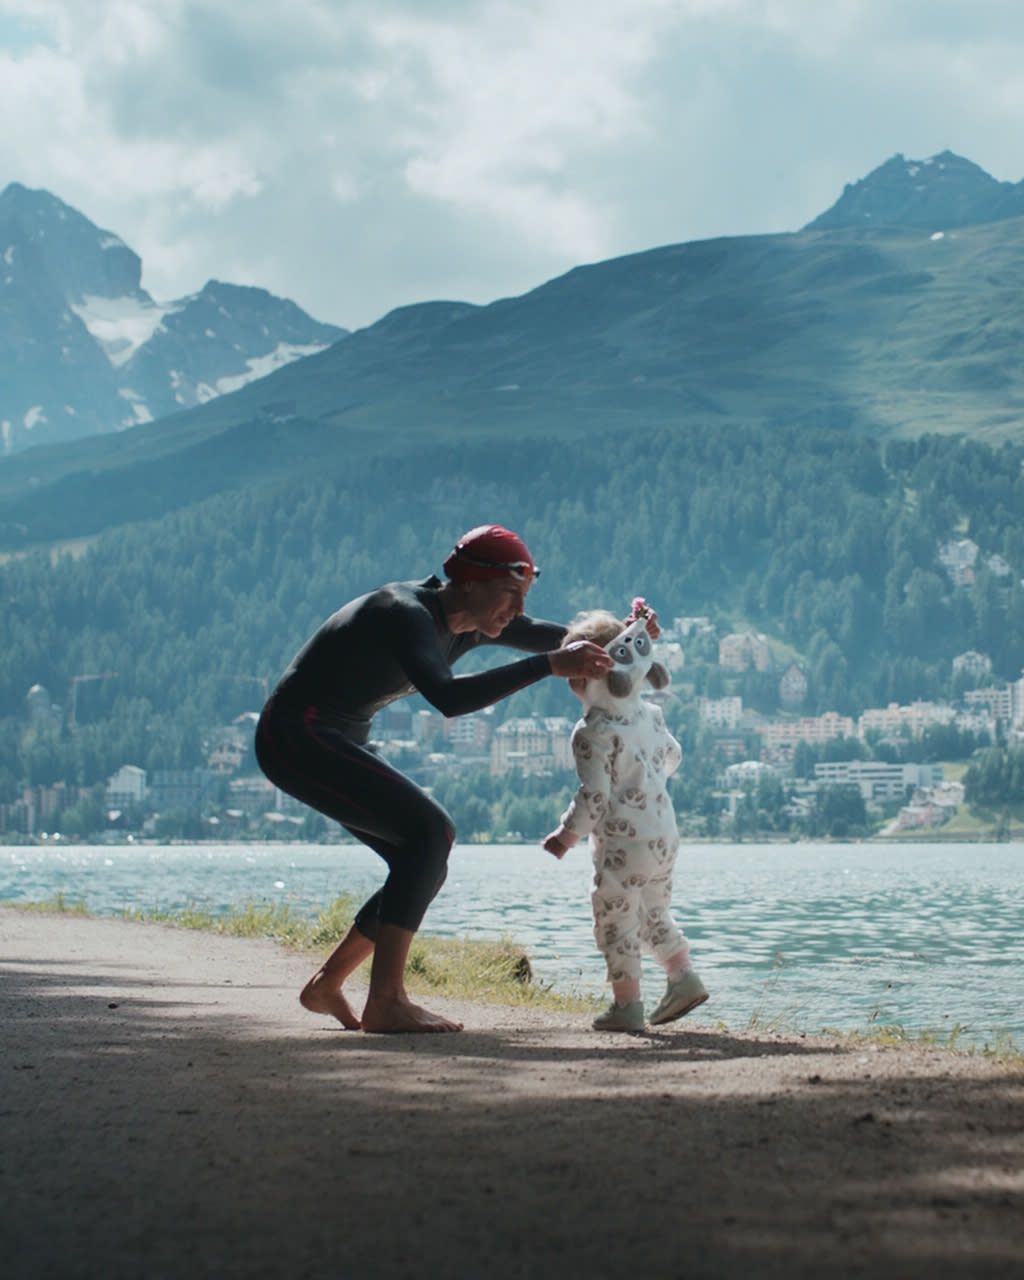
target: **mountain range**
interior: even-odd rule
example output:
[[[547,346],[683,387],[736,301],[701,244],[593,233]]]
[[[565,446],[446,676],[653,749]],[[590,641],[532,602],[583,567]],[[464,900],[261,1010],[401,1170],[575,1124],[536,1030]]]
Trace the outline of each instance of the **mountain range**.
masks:
[[[201,403],[235,389],[291,361],[320,350],[346,334],[344,329],[316,322],[293,303],[259,289],[209,281],[198,294],[161,304],[141,288],[142,260],[117,235],[101,229],[53,195],[12,183],[0,195],[0,454],[9,454],[37,444],[54,443],[134,426]]]
[[[576,268],[523,295],[477,306],[458,301],[429,301],[400,308],[347,337],[266,294],[214,284],[155,326],[146,342],[104,353],[92,337],[88,368],[104,370],[106,401],[143,416],[123,387],[140,388],[143,368],[164,391],[138,391],[148,413],[169,415],[121,433],[98,435],[5,458],[0,464],[0,542],[68,537],[178,506],[223,487],[310,470],[339,469],[355,454],[409,453],[422,445],[456,450],[467,439],[584,440],[598,433],[722,424],[823,428],[887,438],[958,432],[993,443],[1024,436],[1024,184],[1003,183],[948,151],[923,162],[894,157],[845,190],[834,205],[799,232],[681,243]],[[36,199],[64,227],[63,271],[52,295],[78,298],[62,329],[88,335],[83,299],[134,298],[144,311],[137,256],[49,196]],[[324,348],[232,390],[227,380],[253,370],[257,352],[229,339],[226,312],[237,316],[245,299],[267,355],[286,340]],[[176,394],[202,400],[201,386],[225,391],[182,413],[159,408]],[[205,352],[234,353],[234,372],[203,373]],[[33,346],[56,361],[63,348],[38,336]],[[7,188],[7,205],[29,202],[31,192]],[[75,416],[99,422],[99,408]],[[167,383],[188,370],[176,392]],[[59,395],[71,394],[67,371]],[[270,311],[281,323],[268,334]]]
[[[765,634],[779,668],[799,663],[809,683],[805,711],[856,714],[866,707],[951,698],[967,687],[955,659],[971,656],[976,680],[1017,680],[1024,646],[1023,231],[1014,192],[968,162],[946,154],[921,163],[898,157],[841,194],[834,207],[801,231],[671,245],[577,268],[523,295],[480,306],[441,299],[408,306],[245,385],[137,425],[25,448],[0,459],[0,803],[9,803],[28,786],[72,781],[97,788],[125,762],[151,770],[198,768],[210,730],[252,710],[312,629],[343,602],[383,581],[438,569],[459,530],[494,519],[520,530],[544,567],[529,604],[536,616],[568,619],[582,607],[622,607],[640,592],[668,619],[707,617],[716,631]],[[83,344],[97,313],[90,299],[140,300],[138,258],[86,222],[76,251],[67,211],[28,242],[52,265],[39,296],[62,299]],[[695,698],[735,695],[764,715],[779,709],[779,671],[722,672],[713,635],[695,638],[670,706],[708,791],[724,761],[698,723]],[[162,365],[176,371],[227,328],[229,286],[213,286],[207,319],[190,321],[196,342]],[[563,684],[546,680],[495,710],[496,716],[566,713]],[[25,719],[26,695],[40,685],[75,712],[45,731]],[[90,365],[109,371],[125,351],[104,331]],[[22,363],[0,351],[0,398]],[[61,344],[35,338],[35,357],[62,360]],[[136,341],[119,370],[135,366],[146,343]]]

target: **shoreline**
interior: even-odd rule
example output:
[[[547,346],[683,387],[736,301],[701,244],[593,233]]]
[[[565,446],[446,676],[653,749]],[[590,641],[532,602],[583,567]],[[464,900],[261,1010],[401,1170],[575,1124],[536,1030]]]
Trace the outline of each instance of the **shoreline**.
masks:
[[[1024,826],[1011,828],[1005,837],[988,830],[975,832],[945,831],[940,828],[848,838],[793,836],[769,833],[739,839],[731,838],[683,836],[681,845],[705,846],[790,845],[813,844],[836,845],[943,843],[958,844],[1005,844],[1024,843]],[[320,839],[313,841],[297,839],[259,839],[248,837],[208,837],[164,839],[132,835],[116,839],[74,839],[58,834],[54,836],[20,836],[13,840],[9,832],[0,836],[0,847],[145,847],[170,847],[246,845],[269,846],[356,847],[361,843],[353,839]],[[541,842],[518,838],[480,841],[459,841],[465,848],[533,845]]]
[[[795,1034],[728,1032],[697,1017],[630,1037],[593,1033],[586,1015],[432,998],[428,1004],[466,1023],[453,1035],[374,1036],[305,1013],[295,999],[310,962],[276,944],[99,917],[50,915],[0,908],[7,1090],[0,1116],[0,1217],[11,1279],[107,1276],[336,1277],[339,1268],[372,1276],[549,1276],[555,1263],[566,1274],[820,1277],[1017,1276],[1024,1247],[1024,1176],[1018,1159],[1024,1068],[955,1049]]]

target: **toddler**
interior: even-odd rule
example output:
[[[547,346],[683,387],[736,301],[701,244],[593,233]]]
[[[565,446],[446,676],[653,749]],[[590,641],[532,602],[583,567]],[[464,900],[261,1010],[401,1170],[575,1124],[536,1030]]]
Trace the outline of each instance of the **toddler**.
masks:
[[[664,784],[681,760],[680,745],[668,731],[660,708],[640,695],[644,679],[663,689],[670,681],[668,670],[654,659],[646,622],[651,612],[639,597],[625,626],[611,612],[594,610],[577,616],[562,643],[585,639],[604,646],[616,663],[605,677],[569,680],[586,709],[573,730],[572,745],[580,785],[557,829],[545,838],[543,847],[558,858],[589,833],[594,870],[591,894],[595,939],[606,960],[614,1001],[592,1024],[598,1031],[642,1031],[645,1013],[640,988],[642,948],[651,952],[667,973],[667,990],[649,1019],[655,1025],[677,1020],[705,1001],[709,994],[690,964],[688,942],[670,915],[673,868],[679,842],[673,807]]]

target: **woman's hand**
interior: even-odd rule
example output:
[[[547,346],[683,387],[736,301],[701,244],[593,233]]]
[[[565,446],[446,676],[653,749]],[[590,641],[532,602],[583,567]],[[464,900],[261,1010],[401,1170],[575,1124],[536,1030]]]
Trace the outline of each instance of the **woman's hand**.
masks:
[[[550,651],[548,655],[552,673],[558,676],[573,678],[591,679],[601,677],[614,665],[611,656],[601,647],[588,641],[576,641],[562,648]]]

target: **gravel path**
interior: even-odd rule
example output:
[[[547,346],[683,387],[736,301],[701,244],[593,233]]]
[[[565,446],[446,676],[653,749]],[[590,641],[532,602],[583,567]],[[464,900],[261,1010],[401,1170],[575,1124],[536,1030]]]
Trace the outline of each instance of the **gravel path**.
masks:
[[[1024,1277],[1024,1069],[977,1056],[915,1046],[879,1047],[851,1040],[724,1031],[713,1024],[713,999],[691,1020],[636,1037],[595,1034],[585,1016],[440,1000],[427,1003],[466,1022],[459,1035],[387,1037],[353,1033],[304,1012],[294,998],[311,962],[269,942],[232,939],[151,924],[0,910],[3,1093],[0,1102],[0,1263],[6,1280],[382,1277],[476,1278],[725,1277]]]

